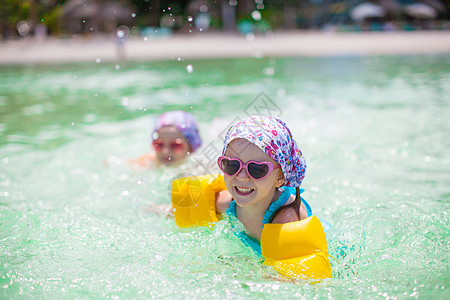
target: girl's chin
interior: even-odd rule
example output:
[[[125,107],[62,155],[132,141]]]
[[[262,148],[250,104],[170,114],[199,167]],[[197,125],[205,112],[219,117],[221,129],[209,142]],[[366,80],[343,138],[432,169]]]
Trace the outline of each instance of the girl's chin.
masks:
[[[242,196],[236,193],[237,192],[233,193],[235,195],[232,195],[234,200],[238,206],[243,207],[248,206],[253,204],[254,199],[253,195],[254,197],[255,192],[253,190],[253,192],[245,196]]]

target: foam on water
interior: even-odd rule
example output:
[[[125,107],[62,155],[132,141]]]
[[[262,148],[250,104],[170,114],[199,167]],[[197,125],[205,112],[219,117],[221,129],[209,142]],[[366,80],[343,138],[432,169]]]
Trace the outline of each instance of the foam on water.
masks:
[[[252,297],[355,298],[447,298],[449,282],[449,191],[450,73],[448,56],[286,58],[241,59],[120,64],[119,71],[111,64],[92,64],[0,68],[0,241],[0,298],[28,297],[110,298],[165,297],[176,299],[221,297],[237,299]],[[131,171],[125,161],[148,151],[153,122],[160,113],[171,109],[185,109],[197,116],[205,145],[195,156],[215,172],[214,153],[220,152],[224,130],[236,119],[260,111],[279,115],[290,127],[307,160],[308,167],[303,194],[319,217],[332,225],[327,231],[334,278],[313,285],[303,281],[292,282],[281,279],[273,270],[260,264],[257,258],[234,237],[226,221],[221,221],[212,229],[177,230],[173,220],[150,213],[147,208],[152,204],[169,203],[169,181],[180,174],[201,173],[203,169],[189,163],[178,168],[139,172]],[[186,64],[191,64],[196,72],[186,73]]]

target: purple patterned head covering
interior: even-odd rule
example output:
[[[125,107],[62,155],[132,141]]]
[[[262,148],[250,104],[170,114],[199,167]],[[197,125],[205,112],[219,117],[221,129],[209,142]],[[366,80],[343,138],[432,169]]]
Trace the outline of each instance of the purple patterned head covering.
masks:
[[[201,146],[202,142],[199,134],[197,122],[196,121],[192,114],[184,111],[171,111],[164,113],[158,118],[156,122],[155,127],[153,134],[161,128],[165,126],[175,126],[185,137],[189,143],[193,152],[197,150]]]
[[[252,116],[242,120],[236,124],[230,127],[225,137],[222,155],[224,155],[227,148],[232,140],[239,138],[245,139],[259,148],[267,155],[280,164],[285,178],[284,186],[295,187],[300,187],[305,175],[306,167],[306,162],[301,152],[292,136],[291,132],[285,123],[281,120],[277,118],[269,116]]]

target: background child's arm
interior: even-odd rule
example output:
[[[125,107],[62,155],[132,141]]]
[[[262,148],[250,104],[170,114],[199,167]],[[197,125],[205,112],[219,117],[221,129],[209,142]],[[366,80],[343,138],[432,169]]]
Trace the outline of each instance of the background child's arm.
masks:
[[[226,211],[229,207],[232,200],[231,194],[227,191],[229,190],[222,190],[224,191],[217,192],[216,195],[216,211],[219,213],[225,213]]]
[[[133,159],[127,160],[127,163],[133,168],[138,167],[143,168],[147,168],[151,167],[155,160],[156,156],[153,154],[145,154],[135,159]]]

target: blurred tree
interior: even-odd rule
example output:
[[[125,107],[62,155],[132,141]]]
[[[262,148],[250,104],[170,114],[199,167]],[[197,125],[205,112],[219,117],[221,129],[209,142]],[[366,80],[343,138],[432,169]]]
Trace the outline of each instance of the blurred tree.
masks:
[[[1,30],[2,38],[6,39],[13,35],[17,35],[16,27],[19,21],[26,20],[28,16],[29,6],[29,1],[25,0],[2,0],[1,11],[1,17],[2,23]]]
[[[188,0],[175,1],[173,0],[127,0],[137,8],[138,25],[142,26],[146,26],[159,27],[162,15],[166,13],[176,15],[182,15],[190,1]]]
[[[226,30],[234,30],[236,21],[248,20],[252,21],[251,13],[256,10],[260,11],[263,20],[269,23],[272,28],[284,28],[288,29],[303,28],[319,28],[328,23],[342,24],[348,21],[348,10],[357,4],[365,1],[374,2],[398,2],[402,4],[406,2],[421,2],[433,6],[432,4],[443,4],[438,16],[449,21],[450,13],[450,0],[204,0],[214,12],[213,18],[217,19],[217,25]],[[59,17],[62,5],[71,0],[0,0],[0,34],[3,39],[18,36],[20,27],[20,35],[26,35],[33,34],[35,25],[41,23],[47,26],[50,33],[58,33],[60,29]],[[186,24],[188,14],[187,10],[195,0],[119,0],[136,8],[136,17],[133,22],[139,27],[159,27],[162,18],[167,15],[176,17]],[[118,0],[90,0],[98,5],[110,1],[118,4]]]
[[[0,18],[1,22],[0,33],[3,39],[19,35],[18,28],[21,24],[24,26],[29,26],[29,31],[22,30],[20,33],[33,34],[35,26],[40,23],[47,25],[51,24],[53,31],[58,31],[58,25],[55,21],[55,13],[63,3],[68,0],[0,0]]]

